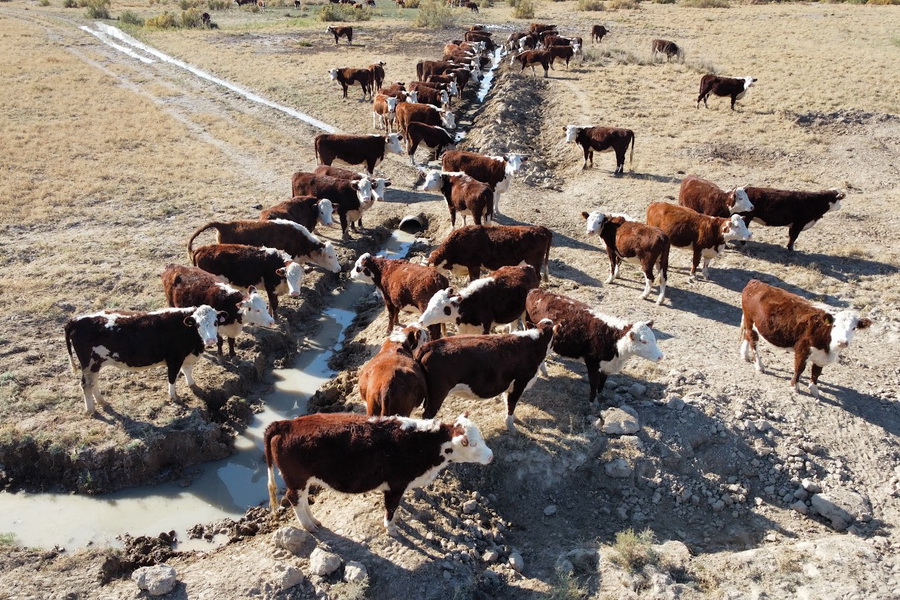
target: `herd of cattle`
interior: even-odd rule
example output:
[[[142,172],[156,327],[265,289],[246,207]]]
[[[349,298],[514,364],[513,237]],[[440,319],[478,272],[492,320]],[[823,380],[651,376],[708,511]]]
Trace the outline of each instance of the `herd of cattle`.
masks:
[[[73,371],[80,372],[86,410],[92,414],[101,398],[96,379],[104,364],[130,369],[167,365],[170,397],[176,401],[175,382],[179,369],[192,386],[191,369],[205,349],[228,338],[230,355],[234,356],[234,339],[245,325],[273,326],[280,294],[298,295],[306,262],[337,274],[341,269],[333,244],[312,234],[317,224],[331,225],[337,212],[343,235],[362,226],[362,214],[383,197],[392,181],[374,177],[374,170],[389,152],[401,154],[404,139],[411,162],[419,143],[434,150],[442,169],[419,169],[419,191],[440,191],[447,201],[453,230],[422,264],[364,254],[357,258],[350,277],[376,286],[385,302],[388,336],[378,353],[359,372],[359,391],[368,415],[315,414],[273,423],[266,429],[264,442],[271,504],[276,508],[274,466],[278,465],[287,486],[287,497],[303,527],[313,531],[318,525],[306,501],[311,484],[322,484],[343,492],[384,491],[386,528],[395,532],[394,514],[404,490],[429,484],[449,462],[491,462],[492,456],[476,426],[463,414],[450,426],[434,419],[448,395],[476,398],[505,397],[507,428],[513,433],[515,405],[536,380],[551,349],[560,356],[585,360],[590,404],[595,402],[610,374],[619,373],[631,355],[655,362],[663,359],[649,320],[632,322],[599,313],[583,302],[541,289],[548,278],[553,232],[544,226],[491,224],[503,194],[527,158],[517,154],[495,157],[453,149],[451,98],[460,96],[470,80],[478,81],[496,46],[486,28],[478,25],[445,46],[442,61],[420,61],[415,82],[384,85],[384,62],[361,69],[333,69],[330,74],[344,89],[357,83],[373,102],[374,126],[386,131],[377,135],[322,134],[315,138],[316,171],[292,175],[292,199],[263,211],[259,219],[207,223],[196,230],[186,245],[193,266],[167,265],[162,277],[169,309],[151,312],[105,311],[69,320],[64,331]],[[671,246],[692,250],[691,277],[703,258],[703,277],[709,278],[708,264],[731,241],[748,241],[750,222],[789,227],[789,250],[800,233],[840,206],[841,192],[799,192],[747,186],[724,191],[711,182],[690,175],[682,181],[677,204],[650,203],[644,224],[618,213],[583,212],[587,233],[601,237],[610,260],[610,283],[624,261],[639,264],[645,280],[642,300],[659,282],[658,305],[665,300]],[[870,321],[851,311],[835,312],[753,279],[742,292],[741,354],[763,371],[757,344],[760,335],[775,346],[795,349],[794,387],[811,360],[810,393],[817,397],[818,376]],[[636,138],[631,130],[573,125],[565,128],[566,140],[582,146],[586,168],[595,151],[614,150],[617,174],[623,173],[625,154]],[[553,25],[532,24],[530,31],[511,35],[504,46],[528,52],[552,52],[554,37],[577,55],[582,38],[561,38]],[[194,240],[206,230],[215,230],[218,243],[193,249]],[[332,166],[335,161],[366,167],[362,174]],[[419,313],[415,323],[400,324],[400,313]],[[469,277],[461,290],[451,286],[450,276]],[[456,214],[472,218],[475,224],[456,227]],[[595,25],[591,40],[601,41],[607,30]],[[680,48],[663,46],[658,51],[681,56]],[[700,90],[719,94],[715,81]],[[424,420],[409,418],[422,405]],[[455,327],[458,335],[446,336],[448,324]],[[549,50],[526,49],[533,43]],[[505,324],[507,333],[491,333]]]

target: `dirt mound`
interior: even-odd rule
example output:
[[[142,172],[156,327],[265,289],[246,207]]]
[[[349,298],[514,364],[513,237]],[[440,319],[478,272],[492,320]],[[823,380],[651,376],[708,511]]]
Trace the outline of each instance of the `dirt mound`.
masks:
[[[830,113],[815,111],[795,115],[794,124],[803,127],[827,127],[850,128],[864,126],[879,123],[884,123],[900,119],[898,115],[868,112],[856,109],[843,109]]]

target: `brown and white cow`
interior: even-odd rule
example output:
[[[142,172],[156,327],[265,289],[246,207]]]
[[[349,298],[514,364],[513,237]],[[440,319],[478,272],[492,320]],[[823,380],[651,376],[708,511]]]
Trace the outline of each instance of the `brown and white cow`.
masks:
[[[442,167],[445,172],[463,172],[477,180],[487,184],[491,187],[494,193],[493,206],[493,212],[499,215],[499,201],[501,194],[508,190],[513,178],[521,168],[523,163],[527,161],[527,156],[521,154],[509,153],[502,156],[488,156],[474,152],[453,150],[445,153],[442,158]]]
[[[511,67],[517,60],[521,65],[520,71],[524,71],[525,67],[530,66],[534,77],[536,74],[535,69],[535,65],[539,64],[543,67],[545,79],[549,76],[549,71],[552,67],[552,57],[550,52],[546,50],[527,50],[511,57],[510,62]]]
[[[656,302],[660,306],[665,297],[669,256],[671,244],[667,235],[658,228],[635,222],[622,215],[608,214],[594,211],[581,213],[586,222],[586,231],[588,235],[597,234],[604,242],[610,263],[610,275],[605,283],[609,284],[618,276],[619,268],[623,261],[638,264],[645,278],[645,287],[640,297],[645,300],[649,295],[654,278],[653,269],[659,264],[659,292]]]
[[[419,103],[428,104],[440,108],[448,108],[449,106],[450,99],[448,91],[425,87],[419,87],[417,90]]]
[[[440,271],[462,276],[468,275],[470,282],[479,278],[481,269],[495,270],[505,266],[519,265],[523,262],[532,266],[538,272],[543,271],[543,281],[549,281],[549,255],[553,234],[548,228],[541,226],[468,225],[452,231],[438,247],[429,255],[428,264],[433,265]]]
[[[754,207],[749,198],[744,187],[736,187],[726,192],[710,181],[695,176],[689,175],[682,180],[679,191],[678,204],[690,208],[702,214],[719,217],[728,217],[735,213],[742,213],[752,210]]]
[[[816,306],[802,297],[754,279],[748,282],[742,293],[741,354],[747,362],[755,360],[756,371],[763,373],[764,369],[758,346],[760,336],[776,347],[794,349],[794,370],[791,384],[799,393],[799,380],[805,369],[807,361],[812,361],[809,388],[809,393],[818,399],[818,379],[824,367],[836,361],[840,353],[848,347],[856,331],[867,328],[872,324],[870,319],[861,317],[854,311],[845,310],[837,312]]]
[[[267,327],[275,326],[275,321],[269,313],[265,301],[254,287],[250,287],[248,296],[219,277],[200,268],[168,264],[161,275],[165,297],[169,306],[175,308],[182,308],[209,305],[218,311],[217,328],[218,332],[217,353],[221,357],[224,336],[228,338],[229,356],[235,357],[234,342],[246,324]]]
[[[353,85],[358,83],[362,90],[364,101],[368,96],[371,100],[373,85],[372,72],[367,68],[345,68],[334,68],[329,70],[329,75],[332,80],[339,82],[342,87],[343,93],[343,97],[347,99],[348,88]]]
[[[483,42],[485,50],[492,53],[496,48],[496,44],[492,39],[491,33],[487,31],[467,31],[464,35],[464,40],[467,42]]]
[[[392,131],[392,126],[395,120],[395,110],[398,103],[398,98],[392,97],[382,94],[375,94],[373,102],[373,129],[383,129],[389,133]]]
[[[372,81],[375,88],[380,88],[382,85],[385,78],[385,74],[384,67],[386,63],[383,61],[379,61],[373,64],[372,64],[367,67],[372,74]]]
[[[432,75],[440,75],[445,73],[446,71],[453,70],[460,67],[460,63],[449,61],[436,61],[424,60],[418,62],[416,66],[417,79],[420,81],[425,81]]]
[[[334,273],[341,272],[334,247],[330,241],[322,242],[301,225],[291,221],[276,219],[267,221],[243,220],[227,222],[210,222],[197,229],[187,243],[188,257],[193,256],[192,243],[199,234],[209,229],[217,230],[217,243],[242,244],[261,247],[272,247],[285,251],[297,262],[310,262]]]
[[[516,49],[520,52],[528,51],[536,49],[539,42],[539,38],[537,34],[528,34],[523,36],[517,40],[518,48]]]
[[[456,125],[455,117],[452,111],[435,107],[428,104],[405,102],[398,105],[396,111],[397,126],[399,131],[405,136],[407,135],[406,131],[407,125],[411,122],[419,122],[435,126],[440,126],[449,129],[453,129]]]
[[[446,90],[450,96],[454,96],[458,97],[460,95],[460,91],[456,81],[452,81],[448,83],[415,81],[409,83],[408,87],[410,91],[418,92],[418,90],[425,88],[441,90]],[[407,100],[410,102],[418,102],[418,98]]]
[[[690,275],[694,277],[701,258],[703,259],[703,278],[709,280],[708,266],[710,261],[718,256],[724,248],[727,241],[734,240],[749,240],[752,236],[740,216],[736,215],[726,218],[703,215],[689,208],[663,202],[656,202],[649,205],[647,211],[647,224],[661,229],[669,238],[672,246],[682,248],[690,248],[693,254]]]
[[[320,176],[327,176],[350,181],[360,181],[367,178],[371,184],[371,194],[375,201],[384,201],[386,193],[386,189],[392,185],[391,179],[387,178],[376,178],[344,168],[327,165],[319,165],[314,169],[313,174]]]
[[[624,173],[624,166],[626,153],[631,145],[630,163],[633,164],[633,154],[635,138],[634,132],[630,129],[614,128],[595,126],[580,126],[570,125],[563,128],[566,134],[566,143],[576,143],[582,147],[584,155],[583,169],[588,168],[588,160],[592,168],[594,151],[601,152],[614,151],[616,156],[616,169],[614,174],[619,175]]]
[[[490,223],[493,218],[493,192],[488,185],[469,176],[462,172],[450,172],[435,170],[421,170],[419,180],[423,184],[415,189],[419,191],[436,191],[441,193],[445,198],[450,213],[451,227],[455,228],[456,216],[458,212],[463,218],[463,222],[465,226],[467,216],[471,216],[475,224]]]
[[[287,294],[294,298],[300,296],[300,286],[304,273],[303,265],[294,261],[286,252],[273,248],[250,246],[242,244],[216,244],[199,247],[191,256],[192,263],[203,270],[221,277],[232,285],[248,292],[253,287],[265,289],[267,296],[271,315],[276,318],[279,294]]]
[[[417,312],[421,314],[427,307],[430,300],[437,292],[450,286],[447,278],[432,267],[412,263],[403,259],[390,259],[374,256],[369,253],[364,253],[357,260],[350,274],[353,279],[373,284],[381,292],[388,315],[388,334],[398,323],[399,312]],[[440,327],[429,328],[432,339],[437,339],[441,337]]]
[[[366,405],[366,413],[371,416],[385,416],[396,415],[408,417],[416,407],[423,403],[426,393],[426,385],[423,372],[420,365],[413,358],[415,351],[430,340],[429,331],[414,324],[393,332],[382,345],[378,353],[359,369],[359,388],[360,396]]]
[[[179,402],[174,383],[180,370],[189,386],[195,385],[192,375],[193,367],[206,346],[216,345],[217,336],[216,325],[219,316],[217,311],[207,304],[198,307],[178,308],[147,312],[106,310],[70,319],[65,326],[65,338],[71,366],[75,374],[80,373],[86,413],[95,414],[95,402],[105,405],[98,386],[99,372],[105,364],[128,370],[141,370],[164,364],[168,369],[169,396],[172,401]]]
[[[591,36],[592,43],[598,43],[602,42],[603,37],[609,33],[609,29],[602,25],[592,25]]]
[[[543,319],[551,319],[558,325],[552,348],[555,353],[565,357],[584,360],[587,370],[589,382],[589,402],[593,404],[599,391],[601,395],[608,375],[620,372],[628,358],[635,356],[654,362],[659,362],[665,357],[658,347],[652,329],[653,321],[630,322],[596,312],[587,304],[567,297],[542,290],[536,289],[529,292],[526,302],[527,317],[530,324]]]
[[[684,62],[684,50],[672,41],[660,39],[653,39],[651,43],[651,61],[655,61],[658,55],[664,55],[668,63],[670,59],[675,58],[680,62]]]
[[[752,210],[740,213],[748,225],[751,221],[774,227],[789,227],[787,249],[793,251],[795,242],[800,233],[812,227],[828,212],[839,210],[845,193],[835,189],[818,192],[792,191],[769,188],[760,188],[748,186],[744,189],[753,206]]]
[[[334,209],[332,202],[327,199],[320,199],[313,196],[294,196],[289,200],[282,202],[262,211],[259,216],[261,220],[283,219],[301,224],[311,232],[313,232],[317,223],[327,226],[332,226],[334,222],[332,214]]]
[[[488,464],[493,460],[493,454],[484,441],[478,428],[462,414],[452,425],[433,420],[420,420],[401,417],[370,417],[365,415],[333,413],[329,414],[316,413],[289,420],[275,421],[267,427],[264,437],[265,456],[268,469],[268,488],[273,514],[277,508],[274,466],[278,466],[287,488],[285,497],[292,506],[301,525],[309,531],[316,531],[322,524],[311,515],[308,499],[310,485],[317,485],[344,493],[383,492],[385,504],[384,524],[389,535],[397,534],[395,515],[405,489],[423,487],[431,483],[444,467],[454,462]]]
[[[338,214],[343,237],[348,235],[347,229],[349,224],[355,232],[358,226],[362,228],[362,216],[364,212],[372,207],[375,201],[371,192],[371,182],[367,177],[357,180],[350,180],[311,173],[297,172],[292,175],[292,192],[295,196],[304,195],[310,195],[319,198],[330,198]]]
[[[403,154],[403,150],[400,144],[400,136],[394,132],[385,136],[376,135],[319,134],[314,139],[315,156],[319,164],[330,165],[336,160],[351,165],[365,164],[368,173],[372,175],[376,166],[384,159],[387,153]],[[400,106],[407,104],[402,102]]]
[[[538,370],[546,359],[556,329],[550,320],[543,320],[533,329],[507,334],[483,335],[460,335],[431,341],[418,350],[415,357],[425,373],[427,392],[423,416],[430,418],[436,415],[448,395],[456,395],[465,398],[492,398],[500,395],[504,396],[507,412],[506,424],[510,432],[515,432],[514,413],[516,405],[523,393],[529,389],[537,379]]]
[[[758,79],[751,77],[732,78],[716,76],[708,73],[701,78],[700,87],[700,91],[697,100],[697,109],[701,100],[708,109],[707,99],[711,93],[719,96],[731,98],[731,109],[734,110],[735,102],[743,98],[750,87]]]
[[[445,149],[452,149],[456,147],[456,141],[455,137],[442,127],[429,125],[413,121],[407,124],[406,130],[407,150],[411,164],[415,166],[414,155],[420,143],[433,150],[435,158],[440,158]]]
[[[336,46],[340,37],[344,37],[347,39],[348,45],[352,44],[353,31],[352,27],[348,26],[328,26],[325,32],[331,33],[334,37]]]
[[[514,329],[514,323],[520,320],[524,326],[525,306],[525,298],[530,290],[540,286],[540,278],[538,272],[529,265],[501,267],[485,277],[472,282],[457,293],[451,288],[441,290],[434,295],[419,320],[424,326],[432,326],[436,324],[456,324],[459,334],[489,334],[497,325],[507,325],[510,332]]]

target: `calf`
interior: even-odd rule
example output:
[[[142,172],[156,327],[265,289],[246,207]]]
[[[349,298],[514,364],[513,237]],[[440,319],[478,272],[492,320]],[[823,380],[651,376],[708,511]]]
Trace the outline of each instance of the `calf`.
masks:
[[[432,75],[439,75],[449,70],[457,68],[460,64],[449,61],[435,61],[425,60],[417,62],[416,69],[417,79],[421,81],[427,80],[428,77]]]
[[[344,37],[347,39],[348,45],[352,45],[353,29],[349,26],[328,26],[325,32],[331,33],[334,37],[336,46],[338,43],[339,38]]]
[[[472,282],[456,294],[452,288],[442,289],[434,295],[419,320],[424,326],[431,326],[440,323],[456,324],[459,334],[489,334],[496,325],[509,325],[510,333],[517,319],[524,323],[525,299],[530,290],[540,286],[540,278],[537,271],[529,265],[501,267],[486,277]]]
[[[538,36],[535,34],[529,34],[522,37],[518,40],[518,47],[519,51],[536,50],[539,40]]]
[[[251,287],[258,287],[266,290],[271,315],[275,317],[277,313],[279,294],[288,294],[292,297],[298,297],[301,290],[300,286],[304,273],[302,265],[292,260],[290,255],[278,249],[237,244],[215,244],[198,248],[191,256],[192,263],[203,270],[221,277],[234,286],[245,289],[249,292]]]
[[[543,319],[552,319],[559,329],[554,337],[553,349],[555,353],[565,357],[584,360],[589,380],[589,403],[593,404],[599,391],[601,395],[608,375],[620,372],[628,358],[634,355],[652,362],[660,362],[665,356],[659,349],[652,331],[653,321],[641,322],[630,322],[598,313],[585,303],[536,288],[529,293],[526,300],[527,321],[531,324]]]
[[[508,153],[502,156],[486,156],[478,153],[465,151],[451,151],[444,154],[442,158],[442,167],[444,171],[451,172],[462,171],[477,180],[485,183],[491,187],[494,193],[493,204],[493,213],[499,213],[499,201],[500,195],[508,190],[514,175],[518,173],[523,163],[527,161],[527,157],[521,154]]]
[[[417,191],[441,191],[447,203],[451,219],[451,227],[455,229],[455,222],[457,213],[463,216],[464,226],[466,222],[466,217],[471,215],[475,224],[491,223],[493,215],[493,192],[489,186],[461,172],[445,172],[433,170],[429,171],[420,171],[420,176],[425,181]]]
[[[161,274],[165,296],[170,307],[184,308],[210,304],[219,314],[217,321],[217,355],[222,356],[223,337],[228,337],[229,357],[235,357],[234,341],[241,332],[244,325],[274,326],[275,321],[269,314],[264,300],[256,291],[256,287],[251,287],[248,295],[231,286],[215,275],[196,267],[190,267],[168,264]]]
[[[192,369],[205,347],[217,344],[216,322],[220,316],[210,305],[196,307],[169,309],[150,312],[104,310],[100,312],[70,319],[65,326],[65,339],[72,369],[76,375],[81,370],[81,384],[87,414],[95,414],[95,402],[105,406],[98,387],[99,371],[106,364],[129,370],[141,370],[164,364],[168,368],[169,396],[172,401],[179,402],[175,387],[175,381],[180,370],[189,386],[193,386]],[[79,366],[75,363],[76,356]]]
[[[549,255],[553,234],[548,228],[541,226],[500,226],[468,225],[452,231],[439,246],[429,256],[428,262],[439,270],[461,276],[468,275],[470,282],[479,278],[481,267],[494,271],[504,266],[520,265],[523,261],[532,266],[538,272],[543,271],[543,281],[549,281]]]
[[[336,159],[350,165],[365,164],[368,173],[372,175],[376,166],[382,161],[387,153],[392,152],[398,154],[402,154],[399,135],[395,133],[390,133],[386,136],[373,135],[318,134],[314,139],[315,156],[319,164],[331,165]],[[407,103],[400,103],[401,107]]]
[[[383,61],[378,61],[378,62],[368,66],[368,68],[372,75],[372,81],[375,88],[380,88],[382,85],[385,78],[385,74],[384,67],[386,63]]]
[[[584,155],[583,169],[588,168],[588,160],[593,168],[593,158],[594,152],[614,151],[616,156],[616,169],[614,174],[619,175],[624,173],[625,156],[630,144],[631,150],[629,161],[633,165],[633,153],[635,137],[633,131],[629,129],[613,128],[597,126],[580,126],[570,125],[563,128],[566,134],[566,143],[576,143],[582,147]]]
[[[738,187],[726,192],[710,181],[693,176],[687,176],[682,180],[679,191],[678,204],[690,208],[702,214],[719,217],[730,217],[731,214],[747,212],[755,208],[751,203],[744,187]]]
[[[747,224],[753,221],[769,226],[781,227],[785,226],[789,228],[787,249],[793,251],[795,242],[800,233],[812,227],[828,212],[839,210],[845,193],[835,189],[819,192],[792,191],[767,188],[748,187],[744,188],[752,205],[752,209],[741,214]]]
[[[374,96],[373,105],[373,129],[383,129],[390,134],[395,118],[395,109],[399,99],[382,94],[378,94]]]
[[[654,39],[651,43],[651,60],[655,62],[657,55],[665,55],[667,63],[672,57],[677,58],[680,62],[684,62],[684,54],[683,49],[678,46],[675,42],[659,39]]]
[[[428,332],[415,324],[395,332],[383,343],[379,352],[359,370],[359,393],[366,406],[366,413],[371,416],[384,416],[397,415],[408,417],[416,407],[423,403],[426,393],[426,387],[423,370],[413,357],[414,352],[425,343],[430,341]]]
[[[428,104],[437,107],[448,107],[450,101],[448,92],[445,90],[440,90],[427,87],[421,87],[417,89],[419,103]]]
[[[669,238],[672,246],[685,248],[690,247],[693,253],[692,264],[690,272],[692,279],[702,256],[703,259],[703,278],[709,280],[708,264],[724,249],[725,243],[730,240],[747,240],[752,236],[738,215],[733,215],[729,218],[715,217],[700,214],[690,208],[661,202],[656,202],[649,205],[647,211],[647,224],[661,229]]]
[[[292,176],[292,194],[297,195],[309,195],[319,198],[328,198],[332,200],[338,213],[343,237],[347,237],[348,223],[355,232],[358,226],[362,228],[362,216],[365,211],[372,207],[374,200],[371,193],[371,183],[366,177],[359,180],[347,180],[313,173],[297,172]]]
[[[326,165],[321,165],[314,169],[313,174],[320,176],[328,176],[340,179],[360,182],[365,178],[371,183],[371,194],[375,201],[384,201],[386,193],[386,189],[392,185],[390,178],[372,178],[364,174],[347,169]]]
[[[274,465],[278,466],[287,488],[285,497],[292,506],[301,525],[308,531],[316,531],[322,524],[312,516],[308,501],[309,487],[316,485],[344,493],[361,493],[378,490],[383,492],[385,504],[384,524],[389,535],[396,535],[395,513],[406,489],[423,487],[431,483],[445,466],[453,462],[491,463],[493,456],[478,428],[462,414],[453,424],[397,417],[372,417],[354,414],[324,414],[318,413],[271,423],[265,431],[264,444],[268,475],[268,488],[273,514],[277,507]]]
[[[551,66],[557,59],[564,60],[568,70],[569,67],[569,63],[576,51],[573,46],[559,45],[554,45],[549,47],[548,51],[549,51],[551,58]]]
[[[429,149],[433,149],[435,158],[439,158],[446,148],[455,148],[456,144],[455,137],[442,127],[433,126],[417,122],[409,122],[406,130],[407,150],[411,164],[415,166],[414,155],[419,144],[422,143]]]
[[[507,412],[506,424],[510,432],[515,432],[513,411],[522,394],[531,387],[537,378],[537,372],[545,360],[554,336],[555,329],[551,320],[542,320],[535,329],[508,334],[490,335],[463,335],[444,338],[427,343],[416,353],[415,358],[424,371],[427,391],[423,415],[429,419],[437,413],[447,396],[452,394],[468,398],[492,398],[499,395],[504,395]]]
[[[448,83],[428,82],[416,81],[409,84],[409,89],[412,91],[417,91],[424,88],[442,90],[446,90],[450,96],[459,96],[460,94],[459,88],[456,81],[451,81]],[[418,99],[413,99],[409,102],[418,102]]]
[[[601,25],[592,25],[591,36],[592,43],[598,43],[602,42],[603,37],[609,33],[609,30],[605,26]]]
[[[343,97],[347,98],[348,88],[357,83],[361,86],[364,101],[368,95],[371,100],[373,85],[372,72],[366,68],[361,69],[357,68],[334,68],[329,70],[329,74],[332,80],[338,81],[341,84],[343,92]]]
[[[330,226],[334,224],[332,215],[333,211],[333,203],[327,199],[319,199],[314,196],[295,196],[289,200],[282,202],[262,211],[260,215],[260,220],[268,220],[281,219],[296,222],[307,228],[310,232],[314,231],[316,224],[320,223],[325,226]]]
[[[199,234],[209,229],[215,229],[217,233],[217,243],[221,244],[225,243],[242,244],[261,247],[273,247],[286,252],[297,262],[310,262],[334,273],[341,272],[334,247],[330,241],[322,242],[300,224],[280,219],[265,221],[244,220],[227,222],[210,222],[197,229],[189,240],[187,246],[188,256],[193,257],[192,243]]]
[[[758,79],[750,77],[735,78],[723,77],[708,74],[701,77],[700,90],[697,100],[697,109],[701,100],[708,109],[707,99],[711,93],[721,97],[730,96],[731,100],[731,109],[734,110],[736,100],[742,99],[745,95],[749,88]]]
[[[528,50],[513,56],[510,61],[511,67],[517,60],[521,65],[522,72],[526,66],[531,66],[533,75],[536,76],[535,65],[539,64],[543,67],[544,73],[544,77],[547,78],[549,73],[549,69],[552,68],[552,57],[549,51],[545,50]]]
[[[639,264],[645,278],[645,287],[640,297],[644,300],[649,296],[654,279],[653,270],[655,265],[659,264],[659,292],[656,302],[660,306],[665,297],[669,256],[671,244],[667,235],[657,228],[632,221],[620,215],[606,215],[597,211],[589,213],[581,212],[582,216],[586,221],[586,234],[598,234],[605,244],[610,264],[610,275],[605,283],[609,284],[616,278],[622,261]]]
[[[447,288],[449,284],[447,278],[432,267],[415,264],[403,259],[388,259],[364,253],[357,260],[350,274],[353,279],[373,284],[381,292],[388,315],[388,334],[398,325],[398,316],[400,312],[424,312],[431,298],[439,291]],[[435,326],[428,329],[433,340],[441,337],[441,327]]]
[[[872,320],[860,317],[856,312],[845,310],[836,313],[827,308],[819,308],[801,297],[754,279],[748,282],[742,293],[741,354],[746,361],[751,362],[755,356],[756,371],[763,373],[764,369],[757,344],[760,336],[774,346],[794,349],[794,370],[791,384],[799,393],[799,380],[805,369],[807,360],[812,360],[809,388],[809,392],[814,398],[819,398],[817,383],[824,366],[835,362],[842,351],[849,346],[856,330],[868,328]]]
[[[406,130],[409,123],[414,121],[424,123],[428,125],[446,127],[444,128],[452,129],[456,126],[454,114],[449,111],[426,104],[405,102],[398,105],[396,112],[397,125],[398,129],[404,136],[408,135]]]

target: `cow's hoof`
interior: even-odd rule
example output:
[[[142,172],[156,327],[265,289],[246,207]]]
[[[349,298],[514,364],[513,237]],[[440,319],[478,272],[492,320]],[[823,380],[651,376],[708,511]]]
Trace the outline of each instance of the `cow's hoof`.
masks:
[[[808,388],[809,394],[815,398],[815,399],[819,399],[819,392],[818,388],[816,384],[811,383]]]

